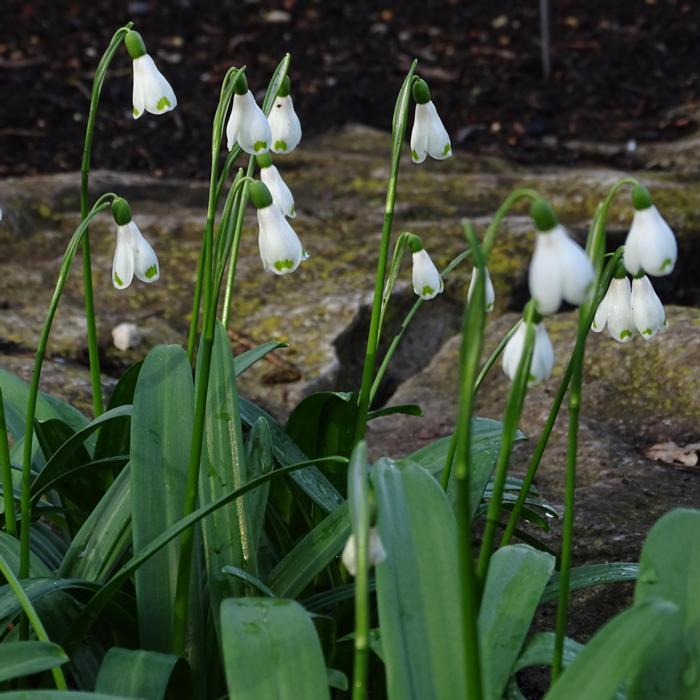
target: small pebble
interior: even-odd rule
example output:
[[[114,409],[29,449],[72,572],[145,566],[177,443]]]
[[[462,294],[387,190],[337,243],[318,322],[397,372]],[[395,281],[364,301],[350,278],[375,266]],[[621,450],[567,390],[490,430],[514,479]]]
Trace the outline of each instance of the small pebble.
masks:
[[[112,329],[112,333],[113,343],[116,348],[123,351],[136,347],[141,343],[142,338],[141,333],[138,327],[135,323],[127,322],[123,322]]]

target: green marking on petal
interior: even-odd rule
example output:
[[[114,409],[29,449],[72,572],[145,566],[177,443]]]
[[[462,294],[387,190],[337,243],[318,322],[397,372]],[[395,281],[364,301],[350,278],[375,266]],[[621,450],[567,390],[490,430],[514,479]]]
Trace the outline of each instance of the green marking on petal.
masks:
[[[434,289],[428,285],[426,285],[422,288],[421,292],[421,296],[428,296],[433,294],[434,293]]]
[[[154,277],[158,274],[158,270],[156,265],[152,265],[147,269],[145,273],[145,277],[150,280],[150,279]]]
[[[648,328],[647,328],[641,333],[644,335],[646,335],[651,336],[653,333],[652,329]]]
[[[289,259],[275,261],[274,266],[280,272],[286,269],[292,270],[294,266],[293,260]]]
[[[414,150],[411,151],[411,156],[414,161],[419,161],[420,159],[418,153]]]
[[[167,108],[167,107],[171,107],[171,103],[168,99],[167,97],[161,97],[158,101],[155,107],[159,110],[163,110]]]
[[[274,148],[278,151],[286,151],[288,150],[288,146],[286,142],[285,141],[280,139],[280,140],[275,141]]]
[[[116,272],[114,274],[114,280],[118,286],[123,286],[123,282],[120,278]]]
[[[672,261],[670,258],[666,258],[663,262],[660,268],[662,272],[668,267],[672,267]]]
[[[626,329],[624,329],[620,334],[620,340],[624,340],[625,338],[632,337],[632,334],[630,330]]]
[[[136,106],[133,106],[132,111],[133,109],[133,115],[136,117],[138,117],[140,113]]]
[[[536,382],[537,381],[537,377],[535,375],[531,374],[529,374],[528,377],[528,383]]]
[[[253,146],[255,152],[266,149],[267,147],[267,143],[263,141],[257,141]]]
[[[445,144],[442,155],[448,155],[451,151],[451,145],[452,144],[448,143],[446,144]]]
[[[295,207],[292,207],[290,213],[291,218],[294,218],[296,214],[295,209]]]

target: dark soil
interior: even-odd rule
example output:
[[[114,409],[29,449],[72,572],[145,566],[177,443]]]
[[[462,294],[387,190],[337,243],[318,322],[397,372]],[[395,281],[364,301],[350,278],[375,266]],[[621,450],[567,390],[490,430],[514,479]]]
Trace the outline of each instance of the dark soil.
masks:
[[[395,95],[412,56],[420,58],[420,73],[429,80],[435,101],[459,149],[500,154],[525,162],[574,162],[593,157],[584,142],[613,143],[618,149],[593,156],[620,163],[628,141],[670,140],[694,129],[693,103],[700,95],[698,27],[698,3],[691,0],[561,0],[551,3],[552,73],[549,82],[541,78],[538,2],[427,0],[416,2],[354,0],[218,0],[214,1],[4,0],[0,9],[0,78],[4,93],[0,109],[0,176],[79,168],[92,74],[115,28],[132,18],[160,67],[173,84],[181,105],[175,112],[159,118],[147,115],[134,124],[131,118],[131,66],[125,50],[119,52],[104,88],[93,157],[94,166],[186,177],[207,177],[211,121],[224,71],[232,64],[247,64],[251,87],[261,93],[276,62],[288,50],[293,56],[293,93],[307,136],[353,121],[388,128]]]

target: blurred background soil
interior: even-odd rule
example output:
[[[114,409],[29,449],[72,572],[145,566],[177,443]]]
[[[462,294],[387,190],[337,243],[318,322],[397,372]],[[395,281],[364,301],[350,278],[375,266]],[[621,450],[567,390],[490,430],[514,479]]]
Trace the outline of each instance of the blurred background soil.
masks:
[[[595,161],[623,167],[638,143],[679,138],[695,129],[700,88],[700,53],[698,33],[700,2],[689,0],[558,0],[551,3],[551,78],[542,79],[538,2],[505,0],[474,1],[262,0],[160,0],[4,0],[0,6],[0,176],[78,170],[93,71],[115,28],[133,19],[161,69],[174,86],[181,108],[161,119],[131,120],[131,64],[125,51],[120,49],[105,86],[93,157],[95,167],[146,172],[156,175],[207,178],[211,120],[223,75],[229,66],[246,64],[252,89],[260,96],[278,59],[288,50],[292,55],[293,96],[307,135],[318,134],[352,122],[388,129],[396,91],[413,55],[419,58],[419,72],[430,82],[434,99],[459,150],[499,155],[523,163],[577,164]]]

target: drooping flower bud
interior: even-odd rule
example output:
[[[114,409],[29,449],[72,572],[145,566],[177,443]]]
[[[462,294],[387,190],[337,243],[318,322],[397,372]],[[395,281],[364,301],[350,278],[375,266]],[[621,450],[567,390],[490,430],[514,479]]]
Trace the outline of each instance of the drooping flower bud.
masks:
[[[491,278],[487,268],[485,268],[485,272],[486,276],[485,281],[485,307],[487,312],[491,312],[494,308],[495,304],[495,293]],[[471,300],[476,283],[478,268],[474,267],[473,269],[467,296],[468,301]]]
[[[387,556],[376,527],[370,527],[368,534],[368,560],[370,568],[385,561]],[[356,576],[357,572],[357,543],[355,535],[351,534],[348,539],[342,553],[342,561],[351,576]]]
[[[444,283],[440,274],[429,255],[424,249],[421,241],[418,236],[412,235],[407,242],[412,253],[412,260],[413,264],[412,275],[413,288],[416,294],[424,300],[428,300],[432,299],[444,290]]]
[[[556,313],[564,299],[572,305],[580,305],[589,298],[595,275],[591,262],[581,247],[571,239],[564,227],[558,223],[556,215],[547,201],[541,199],[534,202],[531,208],[531,215],[537,231],[536,236],[535,249],[529,270],[529,282],[530,294],[537,303],[537,311],[544,315]]]
[[[173,90],[168,82],[158,70],[152,58],[148,55],[141,35],[137,32],[129,30],[124,39],[124,43],[133,61],[133,116],[136,120],[143,114],[144,110],[156,115],[170,111],[177,106],[177,100]]]
[[[666,327],[666,320],[664,308],[649,279],[646,275],[633,279],[631,295],[631,310],[634,323],[639,332],[645,340],[650,340],[661,330]]]
[[[300,121],[294,109],[293,102],[290,94],[291,88],[289,76],[286,75],[268,118],[271,131],[271,149],[274,153],[285,154],[294,150],[301,140],[302,134]]]
[[[112,276],[113,285],[118,289],[125,289],[131,284],[134,275],[140,280],[146,283],[151,283],[159,280],[159,266],[157,258],[153,249],[132,220],[131,211],[127,201],[117,196],[113,201],[112,206],[113,217],[117,226],[117,243],[113,259]]]
[[[233,85],[234,93],[233,103],[226,130],[228,150],[231,150],[237,141],[243,151],[251,155],[265,154],[269,149],[271,142],[271,133],[269,124],[264,114],[257,104],[248,87],[246,76],[242,71],[238,71],[234,79]]]
[[[543,323],[539,320],[535,325],[535,335],[533,352],[528,380],[528,385],[534,385],[548,378],[551,374],[554,362],[554,353],[552,345]],[[516,375],[520,361],[524,351],[527,327],[527,323],[523,319],[515,333],[509,340],[503,352],[502,366],[505,374],[513,381]]]
[[[293,196],[289,188],[284,181],[277,168],[273,165],[271,156],[268,153],[261,156],[257,156],[256,159],[260,168],[260,176],[261,180],[268,188],[275,203],[281,210],[284,215],[290,218],[296,218],[295,209]]]
[[[413,129],[411,135],[411,155],[414,163],[422,163],[428,155],[437,160],[449,158],[452,154],[450,138],[444,126],[430,97],[430,92],[427,84],[424,80],[416,79],[412,87],[412,93],[416,104]]]

